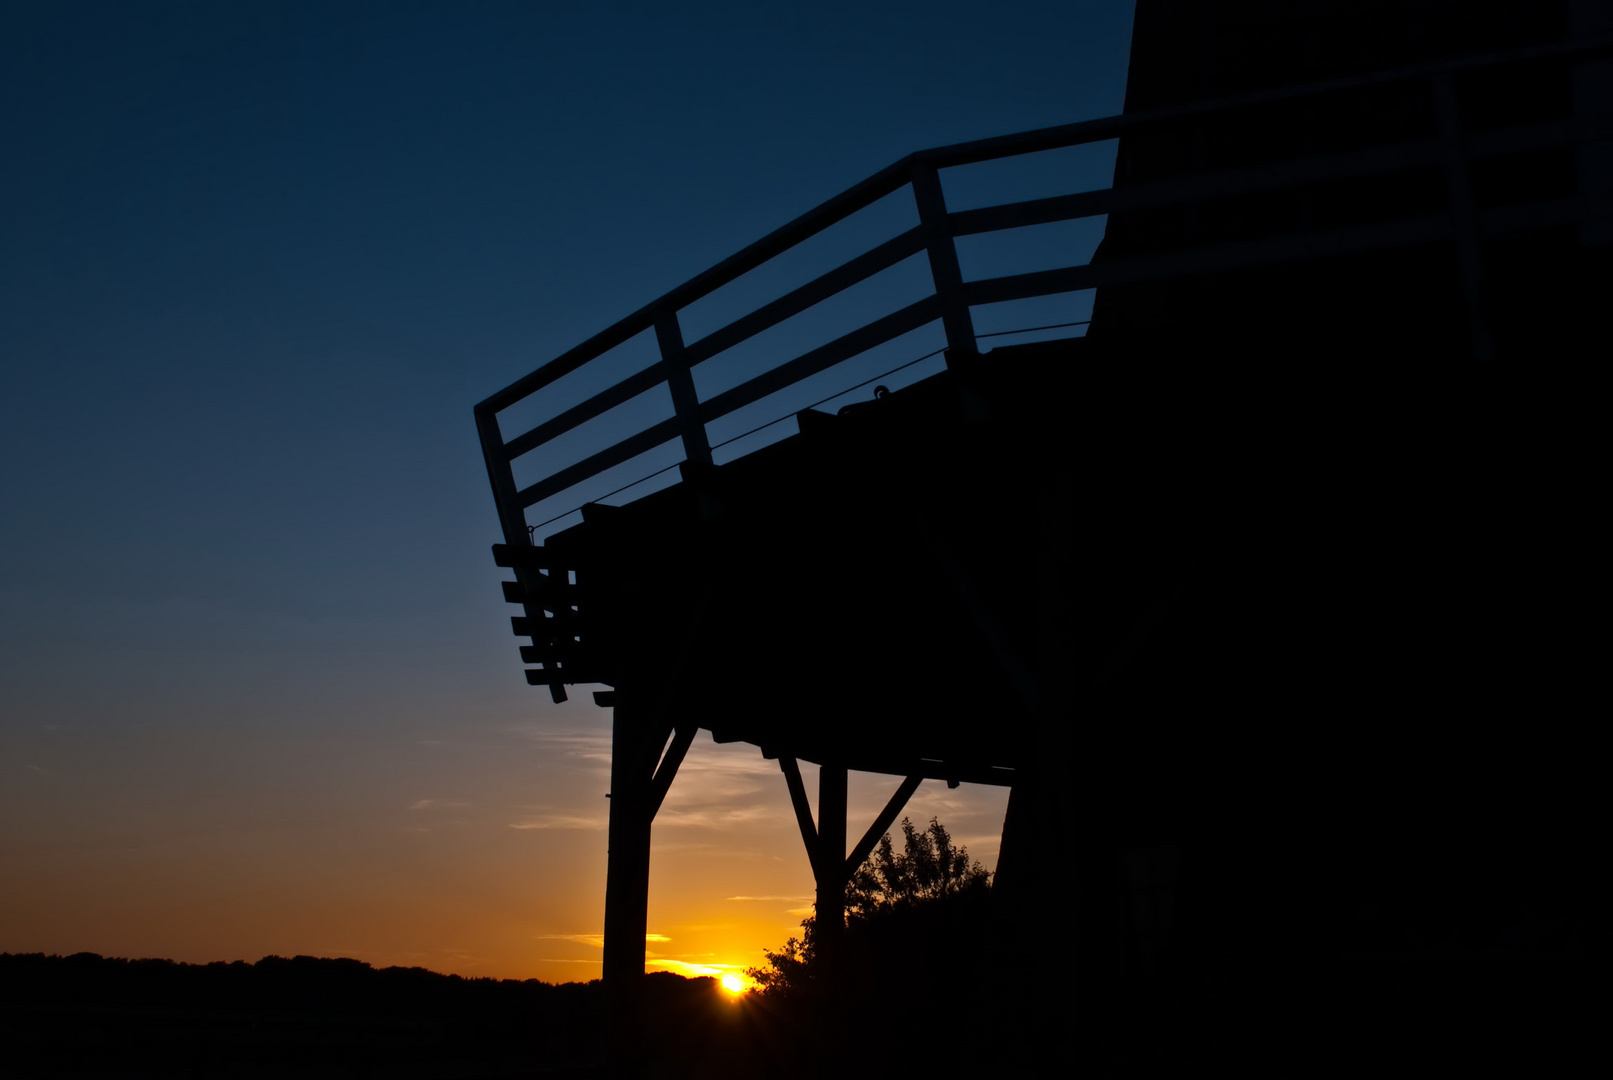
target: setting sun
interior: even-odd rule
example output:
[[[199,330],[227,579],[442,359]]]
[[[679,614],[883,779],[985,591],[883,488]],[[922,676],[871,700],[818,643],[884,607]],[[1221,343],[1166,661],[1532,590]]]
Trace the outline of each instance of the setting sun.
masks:
[[[746,991],[747,987],[745,980],[741,976],[734,974],[726,974],[721,977],[720,982],[723,989],[732,994],[740,994]]]

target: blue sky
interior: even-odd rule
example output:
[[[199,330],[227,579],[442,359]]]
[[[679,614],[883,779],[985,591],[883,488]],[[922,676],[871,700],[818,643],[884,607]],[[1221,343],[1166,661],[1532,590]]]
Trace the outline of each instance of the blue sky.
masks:
[[[524,682],[488,549],[498,532],[470,413],[474,402],[831,195],[914,149],[1114,113],[1122,103],[1131,4],[395,4],[8,3],[0,25],[0,587],[0,949],[213,958],[327,951],[473,973],[587,977],[604,892],[598,712],[583,693],[558,708]],[[657,839],[657,895],[671,925],[731,928],[679,931],[689,957],[775,945],[797,918],[785,904],[739,919],[727,895],[795,895],[809,879],[779,781],[705,742],[690,757],[729,802],[686,803]],[[914,809],[993,849],[1001,800],[926,789]]]

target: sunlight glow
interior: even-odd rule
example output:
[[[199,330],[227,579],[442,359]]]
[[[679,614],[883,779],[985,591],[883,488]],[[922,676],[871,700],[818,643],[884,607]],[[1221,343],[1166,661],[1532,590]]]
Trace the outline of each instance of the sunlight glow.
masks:
[[[741,976],[734,974],[726,974],[721,977],[720,982],[724,990],[732,994],[743,994],[747,989],[746,981]]]

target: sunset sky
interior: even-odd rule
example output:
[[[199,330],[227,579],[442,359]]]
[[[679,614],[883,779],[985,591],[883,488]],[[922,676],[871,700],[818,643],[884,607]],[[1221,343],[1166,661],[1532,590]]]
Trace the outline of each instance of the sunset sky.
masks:
[[[1131,3],[718,4],[17,2],[0,13],[0,664],[0,950],[226,960],[309,953],[459,973],[565,981],[599,976],[610,720],[582,687],[562,706],[525,683],[488,546],[500,537],[470,411],[478,400],[824,199],[915,149],[1120,111]],[[651,965],[688,973],[755,965],[809,913],[812,879],[776,762],[701,734],[655,825],[649,920]],[[990,868],[1007,793],[928,782],[909,806],[914,821],[936,816]],[[853,776],[849,828],[858,836],[899,778]]]

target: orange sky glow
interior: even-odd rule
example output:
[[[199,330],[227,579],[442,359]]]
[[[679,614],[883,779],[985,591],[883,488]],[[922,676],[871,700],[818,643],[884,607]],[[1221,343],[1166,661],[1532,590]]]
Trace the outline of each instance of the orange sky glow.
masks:
[[[303,954],[354,957],[376,966],[413,965],[466,975],[582,982],[600,976],[609,752],[609,713],[574,700],[563,706],[529,703],[550,716],[474,733],[340,748],[346,759],[368,761],[366,776],[351,777],[321,767],[341,735],[280,740],[265,732],[213,739],[174,730],[136,746],[99,736],[78,744],[69,729],[38,733],[26,769],[13,772],[1,836],[10,873],[0,901],[6,952],[77,952],[202,962]],[[741,973],[794,933],[811,908],[812,878],[778,766],[747,744],[716,745],[702,732],[681,769],[654,827],[647,966],[689,975]],[[995,861],[1007,791],[929,781],[920,788],[905,812],[918,822],[937,815],[988,869]],[[849,827],[860,835],[900,778],[852,774]],[[814,798],[815,768],[803,772]]]

